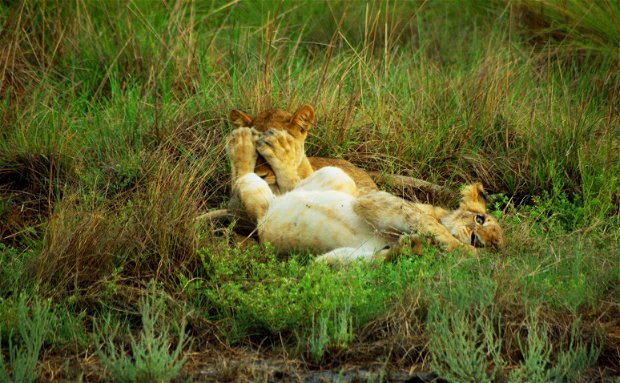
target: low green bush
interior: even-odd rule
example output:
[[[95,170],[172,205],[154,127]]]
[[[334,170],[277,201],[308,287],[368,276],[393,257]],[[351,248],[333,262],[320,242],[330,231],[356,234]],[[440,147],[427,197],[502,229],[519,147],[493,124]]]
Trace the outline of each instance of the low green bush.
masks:
[[[97,354],[106,370],[111,373],[116,382],[169,382],[180,374],[181,369],[187,360],[187,355],[182,356],[183,351],[190,345],[185,333],[185,322],[178,324],[178,337],[175,341],[176,345],[172,350],[172,344],[170,340],[172,327],[164,313],[163,302],[152,293],[140,301],[139,308],[142,328],[138,335],[134,336],[129,329],[122,326],[120,321],[109,315],[103,317],[96,326],[94,332],[100,346],[97,350]],[[131,339],[129,345],[114,343],[119,335],[119,331],[124,331]]]
[[[36,298],[29,308],[26,296],[22,295],[17,301],[15,307],[15,320],[14,324],[15,334],[11,328],[8,337],[7,347],[9,358],[7,364],[0,350],[0,382],[33,382],[38,378],[39,374],[37,366],[42,348],[48,334],[52,332],[54,322],[50,301]],[[0,346],[4,343],[0,337]]]
[[[567,348],[555,345],[549,334],[549,327],[541,322],[536,312],[532,311],[527,318],[525,325],[527,332],[527,340],[523,343],[519,338],[519,346],[523,359],[516,368],[510,372],[509,379],[510,383],[525,382],[541,383],[555,381],[576,381],[597,359],[600,350],[593,343],[588,347],[581,342],[576,331],[576,322],[574,322],[569,335],[570,339]]]
[[[360,262],[341,269],[333,269],[324,264],[311,262],[305,256],[294,256],[286,260],[279,259],[272,251],[262,251],[258,246],[247,250],[233,249],[229,255],[215,255],[207,248],[198,251],[208,278],[190,281],[184,284],[185,290],[201,300],[202,307],[211,307],[210,315],[214,318],[226,318],[225,323],[229,323],[227,334],[231,342],[252,334],[289,334],[295,332],[323,334],[322,339],[329,334],[330,343],[346,343],[350,335],[339,336],[334,334],[350,334],[351,323],[359,324],[383,312],[387,300],[401,292],[402,286],[392,289],[386,289],[387,285],[394,284],[386,276],[386,266]]]

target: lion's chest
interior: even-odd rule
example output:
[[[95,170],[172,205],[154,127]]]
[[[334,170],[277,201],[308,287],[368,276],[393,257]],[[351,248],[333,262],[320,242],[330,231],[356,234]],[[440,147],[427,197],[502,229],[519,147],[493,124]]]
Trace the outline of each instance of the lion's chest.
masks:
[[[370,247],[379,249],[385,246],[384,240],[376,235],[371,227],[352,210],[353,197],[345,193],[331,190],[321,191],[294,190],[273,200],[263,219],[259,223],[259,235],[262,241],[269,242],[282,252],[301,250],[324,252],[343,247]]]

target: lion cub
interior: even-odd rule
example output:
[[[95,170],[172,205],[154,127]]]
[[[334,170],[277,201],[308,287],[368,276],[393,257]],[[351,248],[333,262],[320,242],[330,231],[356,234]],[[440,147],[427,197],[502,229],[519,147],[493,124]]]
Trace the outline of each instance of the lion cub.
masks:
[[[238,164],[232,168],[232,183],[234,184],[239,175],[238,169],[248,169],[265,181],[275,196],[291,190],[302,180],[307,178],[317,169],[327,166],[337,166],[346,172],[362,190],[374,190],[378,187],[367,173],[346,160],[317,157],[306,157],[305,150],[305,142],[309,130],[315,119],[315,111],[311,105],[305,103],[292,114],[282,109],[272,108],[264,111],[253,117],[239,110],[231,110],[229,118],[232,125],[238,127],[251,128],[253,143],[259,142],[258,153],[244,157],[235,153],[229,153],[232,162]],[[234,186],[228,208],[228,213],[233,215],[236,219],[236,229],[242,232],[251,233],[256,227],[256,221],[254,216],[248,213],[246,204],[239,196]]]
[[[315,119],[315,111],[311,105],[305,103],[292,114],[282,109],[273,108],[260,112],[255,118],[239,110],[234,110],[230,112],[229,120],[233,126],[253,128],[260,133],[266,132],[270,129],[284,131],[293,137],[298,144],[304,145],[309,130]],[[320,157],[306,157],[305,150],[297,170],[300,179],[304,179],[311,175],[313,171],[328,166],[335,166],[341,168],[355,181],[359,188],[377,189],[377,186],[371,177],[363,170],[346,160]],[[254,172],[268,183],[276,194],[290,190],[289,180],[279,180],[272,168],[262,155],[259,155]]]
[[[298,143],[294,137],[284,131],[271,129],[261,135],[248,128],[234,129],[226,144],[233,168],[233,192],[239,199],[251,219],[257,223],[259,241],[271,243],[279,252],[304,251],[322,253],[318,261],[346,263],[356,259],[385,258],[390,252],[390,248],[398,246],[400,234],[429,233],[450,250],[459,247],[473,249],[485,246],[498,247],[503,246],[503,232],[496,219],[487,213],[483,189],[480,183],[469,185],[463,191],[461,204],[458,209],[451,211],[435,206],[407,201],[385,192],[379,191],[360,192],[354,180],[341,169],[336,167],[324,167],[298,183],[292,190],[279,196],[275,195],[267,182],[254,172],[259,152],[265,158],[279,180],[281,176],[294,178],[303,159],[303,145]]]

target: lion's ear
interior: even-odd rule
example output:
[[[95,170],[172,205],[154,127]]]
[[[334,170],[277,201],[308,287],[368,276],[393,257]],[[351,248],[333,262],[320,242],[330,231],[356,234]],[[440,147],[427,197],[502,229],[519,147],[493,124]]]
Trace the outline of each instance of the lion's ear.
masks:
[[[306,133],[310,127],[314,123],[315,113],[313,108],[310,104],[305,104],[300,107],[295,113],[291,123],[299,127],[302,133]]]
[[[459,208],[469,211],[479,213],[486,213],[486,195],[483,188],[482,184],[478,182],[465,186],[462,192],[462,200]]]
[[[229,120],[234,126],[239,127],[251,127],[253,122],[253,118],[247,114],[239,110],[233,109],[230,113],[229,118]]]

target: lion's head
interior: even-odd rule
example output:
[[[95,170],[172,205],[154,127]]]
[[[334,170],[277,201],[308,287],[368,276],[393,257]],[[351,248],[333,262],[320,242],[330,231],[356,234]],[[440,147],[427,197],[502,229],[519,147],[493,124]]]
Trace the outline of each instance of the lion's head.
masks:
[[[463,243],[478,247],[485,247],[500,248],[504,246],[503,231],[498,222],[493,216],[487,213],[486,204],[486,198],[483,187],[481,183],[475,183],[466,186],[462,192],[462,197],[459,208],[441,219],[442,223],[457,239]]]
[[[299,108],[293,115],[287,111],[277,108],[272,108],[264,111],[253,117],[239,110],[231,110],[229,118],[231,124],[236,127],[248,127],[253,128],[260,132],[265,132],[269,129],[284,130],[297,140],[305,141],[309,130],[314,121],[315,115],[313,107],[307,103]],[[274,177],[272,169],[260,155],[255,166],[255,173],[263,178],[270,178]]]

